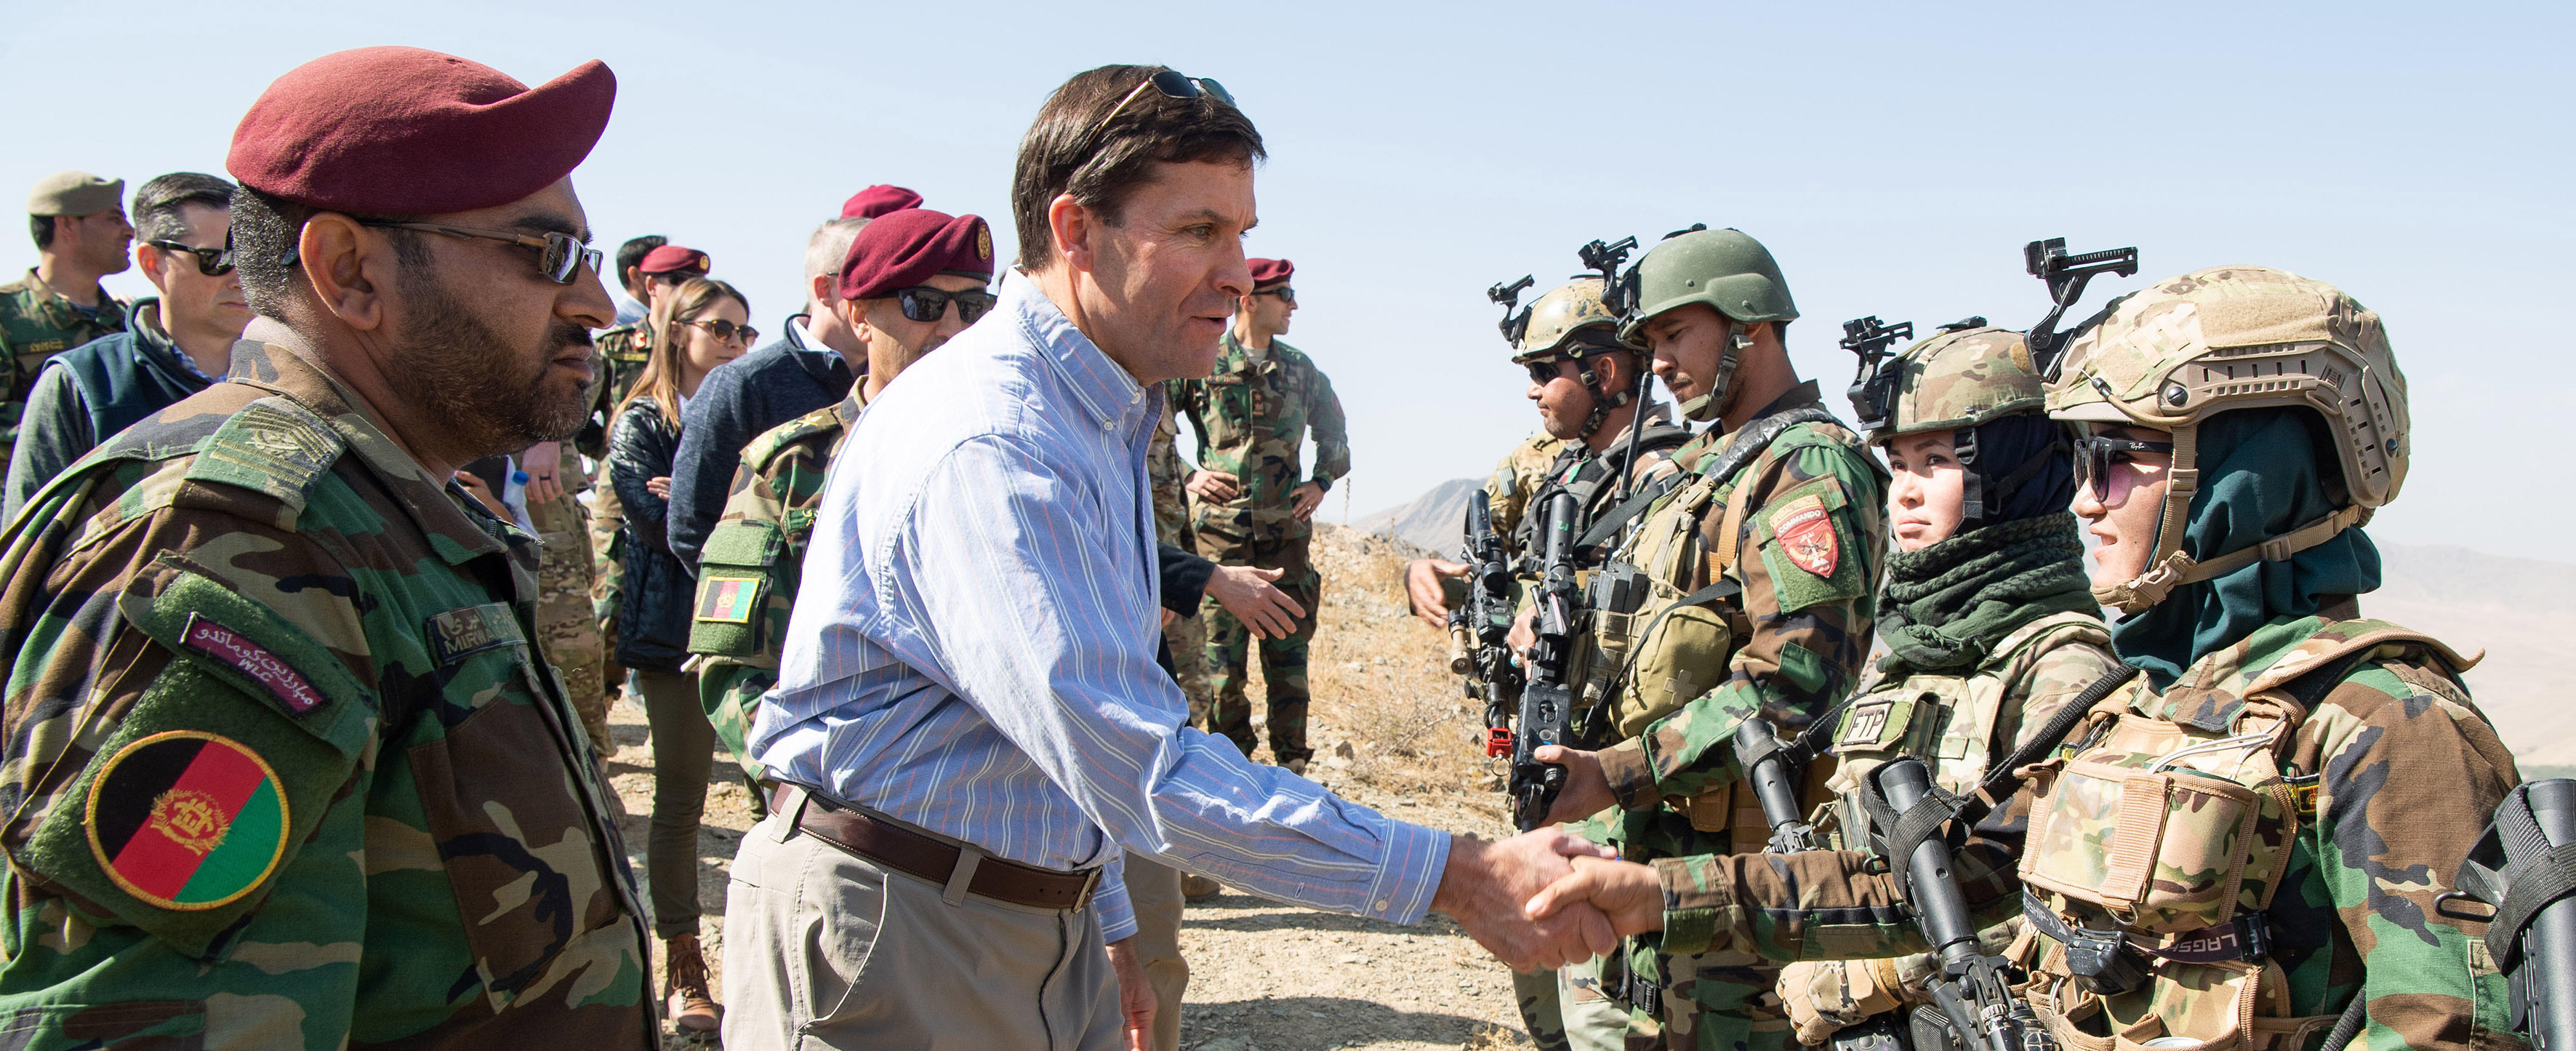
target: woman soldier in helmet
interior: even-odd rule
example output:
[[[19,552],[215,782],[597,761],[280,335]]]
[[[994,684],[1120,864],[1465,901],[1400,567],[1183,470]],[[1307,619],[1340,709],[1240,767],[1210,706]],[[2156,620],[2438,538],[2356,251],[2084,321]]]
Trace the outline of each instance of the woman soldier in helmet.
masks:
[[[1953,326],[1886,363],[1885,404],[1856,404],[1869,443],[1883,449],[1891,469],[1887,515],[1895,546],[1879,596],[1878,632],[1890,651],[1828,726],[1841,762],[1830,784],[1842,801],[1828,838],[1847,849],[1798,855],[1794,869],[1775,869],[1763,856],[1682,858],[1646,866],[1604,866],[1594,877],[1660,904],[1666,899],[1656,872],[1740,871],[1743,911],[1766,925],[1826,902],[1814,890],[1869,878],[1866,831],[1855,796],[1870,770],[1901,753],[1924,758],[1947,789],[1964,793],[2071,697],[2118,666],[2085,577],[2082,544],[2069,504],[2074,489],[2066,427],[2042,415],[2042,384],[2020,333],[1974,323]],[[1923,975],[1929,957],[1894,958],[1903,931],[1869,941],[1889,950],[1855,959],[1791,964],[1777,986],[1801,1040],[1813,1044],[1907,1000],[1904,979]],[[2024,828],[2015,812],[1989,818],[1963,867],[1986,875],[2008,873]],[[1666,928],[1665,952],[1702,951],[1691,931],[1705,931],[1723,948],[1729,933],[1716,924],[1681,922]],[[2018,904],[2005,894],[1986,894],[1990,921],[2007,918]],[[1736,946],[1792,960],[1818,953],[1791,951],[1773,954],[1750,942]],[[1811,914],[1807,927],[1840,922]]]
[[[2118,300],[2073,340],[2047,391],[2050,416],[2080,424],[2074,508],[2099,540],[2093,594],[2126,615],[2111,633],[2120,660],[2145,674],[2115,691],[2067,735],[2059,758],[2034,766],[2023,793],[2031,831],[2019,866],[2029,924],[2042,939],[2028,998],[2054,1037],[2072,1051],[2178,1046],[2235,1051],[2338,1050],[2356,1034],[2378,1047],[2512,1047],[2504,986],[2477,939],[2434,907],[2498,801],[2519,780],[2511,758],[2457,679],[2470,662],[2424,634],[2360,617],[2355,596],[2379,586],[2379,557],[2360,524],[2395,496],[2405,476],[2408,435],[2405,384],[2377,315],[2334,287],[2275,269],[2231,266],[2185,274]],[[1892,887],[1868,887],[1862,898],[1891,903]]]

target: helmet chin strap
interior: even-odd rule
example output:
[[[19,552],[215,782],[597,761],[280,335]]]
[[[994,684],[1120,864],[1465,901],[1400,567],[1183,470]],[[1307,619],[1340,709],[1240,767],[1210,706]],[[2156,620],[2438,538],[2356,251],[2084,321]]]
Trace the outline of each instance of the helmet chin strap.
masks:
[[[2197,490],[2196,438],[2197,425],[2176,428],[2166,495],[2157,540],[2147,571],[2122,584],[2091,589],[2098,602],[2129,617],[2147,611],[2184,586],[2216,578],[2258,561],[2284,561],[2370,519],[2370,509],[2352,503],[2285,533],[2201,562],[2181,550],[2188,507]]]
[[[1732,378],[1739,364],[1742,352],[1752,344],[1732,319],[1725,319],[1726,329],[1724,344],[1716,372],[1711,381],[1709,392],[1683,402],[1677,407],[1680,414],[1689,422],[1704,423],[1721,418],[1732,386]]]

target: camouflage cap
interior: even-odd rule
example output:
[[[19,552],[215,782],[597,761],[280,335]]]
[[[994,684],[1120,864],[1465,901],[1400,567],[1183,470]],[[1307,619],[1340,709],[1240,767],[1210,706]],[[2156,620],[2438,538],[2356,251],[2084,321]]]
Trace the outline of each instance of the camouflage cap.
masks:
[[[1604,346],[1563,347],[1580,330],[1598,327],[1602,344],[1615,340],[1615,318],[1604,304],[1602,294],[1604,282],[1598,277],[1579,277],[1543,295],[1529,306],[1522,337],[1514,346],[1514,363],[1527,362],[1559,351],[1585,353],[1611,348]]]
[[[2177,586],[2213,577],[2255,557],[2279,559],[2332,537],[2395,498],[2407,471],[2410,451],[2406,384],[2378,315],[2334,286],[2270,267],[2230,266],[2194,271],[2123,296],[2069,341],[2046,393],[2047,412],[2056,419],[2144,426],[2173,433],[2173,465],[2157,547],[2141,577],[2096,595],[2131,614],[2152,605]],[[2198,487],[2197,428],[2204,421],[2228,410],[2291,406],[2315,412],[2333,439],[2342,510],[2261,545],[2196,562],[2179,550],[2188,506]]]
[[[1872,444],[1884,444],[1899,435],[1971,427],[2002,416],[2043,411],[2043,387],[2021,332],[1990,326],[1941,332],[1906,349],[1887,367],[1899,370],[1901,379],[1888,422],[1864,436]]]
[[[27,212],[31,216],[84,216],[121,208],[124,184],[122,179],[107,179],[81,171],[63,171],[40,180],[30,193]]]
[[[1793,320],[1798,314],[1776,262],[1765,246],[1737,229],[1696,229],[1670,236],[1647,253],[1636,266],[1638,308],[1618,333],[1621,339],[1636,344],[1646,321],[1690,303],[1705,303],[1727,318],[1744,323]]]

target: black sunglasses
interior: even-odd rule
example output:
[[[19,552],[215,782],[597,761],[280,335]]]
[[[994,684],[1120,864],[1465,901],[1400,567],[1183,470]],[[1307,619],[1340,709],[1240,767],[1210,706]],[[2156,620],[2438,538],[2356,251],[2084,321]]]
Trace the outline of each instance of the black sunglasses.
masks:
[[[1561,356],[1549,356],[1524,362],[1533,383],[1543,385],[1563,376],[1560,364],[1568,359]]]
[[[747,324],[739,325],[727,319],[713,319],[711,320],[692,320],[687,323],[705,330],[711,335],[721,341],[734,339],[738,334],[746,346],[756,342],[759,334],[757,329]]]
[[[997,303],[997,297],[991,292],[979,289],[952,292],[926,286],[917,286],[898,290],[895,294],[904,317],[915,322],[935,322],[941,319],[952,301],[956,304],[962,321],[970,326],[991,310]]]
[[[200,274],[211,277],[231,273],[234,268],[227,248],[196,248],[170,239],[154,239],[146,243],[165,252],[194,255]]]
[[[601,250],[589,247],[568,234],[552,232],[539,236],[452,226],[443,224],[381,220],[360,220],[362,225],[437,233],[464,239],[484,239],[501,241],[537,250],[539,254],[538,268],[541,274],[554,283],[571,285],[585,266],[595,273],[599,272],[604,255]]]
[[[1249,295],[1258,296],[1278,296],[1284,304],[1295,305],[1295,294],[1292,286],[1284,286],[1276,289],[1254,291]]]
[[[1214,79],[1194,78],[1172,70],[1165,70],[1151,76],[1127,93],[1092,129],[1092,136],[1096,138],[1120,113],[1150,86],[1167,98],[1192,99],[1204,96],[1213,98],[1231,107],[1240,108],[1231,94]]]
[[[2170,454],[2174,447],[2173,443],[2130,440],[2091,435],[2078,438],[2074,444],[2074,468],[2078,487],[2088,487],[2097,502],[2106,502],[2108,498],[2108,473],[2114,465],[2134,462],[2136,452]]]

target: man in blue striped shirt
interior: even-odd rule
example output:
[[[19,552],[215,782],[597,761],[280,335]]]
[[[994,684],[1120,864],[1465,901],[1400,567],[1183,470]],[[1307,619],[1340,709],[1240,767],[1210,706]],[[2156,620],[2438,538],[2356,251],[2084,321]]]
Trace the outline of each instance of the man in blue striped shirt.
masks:
[[[1275,899],[1405,923],[1442,910],[1513,966],[1552,966],[1607,950],[1614,941],[1597,913],[1532,924],[1521,905],[1590,845],[1551,830],[1493,843],[1396,822],[1279,768],[1252,765],[1230,743],[1183,727],[1185,699],[1153,660],[1159,630],[1154,535],[1143,461],[1166,379],[1207,374],[1234,300],[1251,287],[1239,238],[1253,223],[1258,133],[1218,86],[1156,67],[1108,66],[1077,75],[1048,100],[1021,146],[1013,199],[1022,253],[992,313],[907,370],[859,419],[827,482],[775,690],[761,704],[750,746],[786,788],[736,857],[728,903],[726,1047],[1106,1048],[1143,1039],[1153,995],[1121,944],[1135,929],[1118,871],[1123,848]]]

